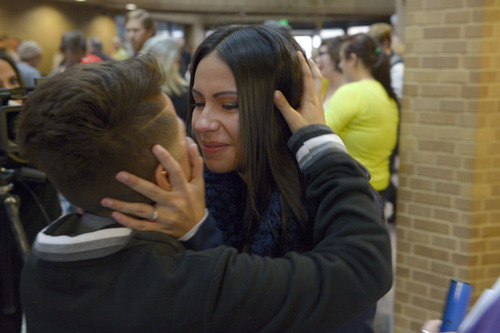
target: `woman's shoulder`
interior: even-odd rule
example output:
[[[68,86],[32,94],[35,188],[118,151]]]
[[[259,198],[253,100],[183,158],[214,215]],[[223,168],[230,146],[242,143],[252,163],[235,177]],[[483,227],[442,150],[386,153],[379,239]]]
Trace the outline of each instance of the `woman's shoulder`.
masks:
[[[344,98],[348,97],[351,100],[364,99],[368,98],[374,94],[376,95],[383,94],[385,97],[386,93],[385,90],[381,83],[376,80],[360,80],[353,82],[347,83],[340,87],[339,91]]]
[[[353,82],[346,83],[339,87],[327,103],[326,108],[329,109],[334,105],[338,105],[339,103],[344,104],[347,102],[351,103],[354,101],[358,101],[363,95],[363,88],[358,83],[359,81]]]
[[[360,81],[355,81],[353,82],[345,83],[339,87],[335,94],[343,94],[347,95],[349,94],[353,95],[358,94],[360,93],[360,89],[365,85]]]
[[[354,88],[355,87],[357,88],[355,89],[370,87],[379,87],[383,88],[383,87],[380,82],[374,79],[365,79],[354,82],[352,82]]]

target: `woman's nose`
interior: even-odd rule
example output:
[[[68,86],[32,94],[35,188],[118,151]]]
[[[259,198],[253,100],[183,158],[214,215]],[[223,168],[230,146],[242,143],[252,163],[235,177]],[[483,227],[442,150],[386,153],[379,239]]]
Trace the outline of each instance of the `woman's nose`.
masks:
[[[215,117],[213,110],[209,106],[205,106],[202,110],[195,110],[193,114],[193,127],[196,133],[200,133],[210,131],[216,131],[218,128],[218,123]]]

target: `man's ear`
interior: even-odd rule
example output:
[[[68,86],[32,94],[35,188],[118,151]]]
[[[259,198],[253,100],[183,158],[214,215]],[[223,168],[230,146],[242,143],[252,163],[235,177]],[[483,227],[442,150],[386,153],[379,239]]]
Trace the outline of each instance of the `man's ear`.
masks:
[[[155,170],[154,177],[154,182],[161,188],[167,191],[168,191],[172,190],[172,186],[171,186],[169,178],[168,173],[163,166],[163,165],[159,164],[158,165]]]
[[[390,54],[391,50],[391,41],[387,39],[383,41],[382,46],[384,50],[387,54]]]

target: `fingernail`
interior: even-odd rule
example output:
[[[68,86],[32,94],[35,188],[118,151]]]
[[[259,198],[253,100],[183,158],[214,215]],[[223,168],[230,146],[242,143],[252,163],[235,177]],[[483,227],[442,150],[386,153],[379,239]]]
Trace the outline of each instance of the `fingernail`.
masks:
[[[129,177],[128,176],[127,174],[123,172],[119,172],[116,176],[117,180],[122,181],[127,181]]]
[[[166,150],[162,147],[163,146],[156,144],[158,145],[154,145],[153,148],[153,152],[156,153],[160,153]]]
[[[281,98],[281,94],[277,91],[275,91],[274,94],[274,99],[275,101],[279,101]]]
[[[106,199],[102,199],[101,204],[102,205],[108,207],[113,205],[113,201],[111,199],[105,198]]]
[[[121,221],[121,215],[117,212],[112,212],[111,217],[115,220],[119,222]]]

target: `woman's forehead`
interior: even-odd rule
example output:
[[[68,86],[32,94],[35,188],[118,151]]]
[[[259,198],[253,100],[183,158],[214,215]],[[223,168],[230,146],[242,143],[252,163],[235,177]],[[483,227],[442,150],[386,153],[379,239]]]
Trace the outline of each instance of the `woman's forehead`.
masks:
[[[236,91],[236,83],[234,75],[228,64],[219,57],[216,53],[213,52],[201,59],[194,75],[194,81],[193,90],[203,93],[203,91],[210,91],[210,95],[218,92],[227,90]]]
[[[0,58],[0,67],[2,67],[2,72],[6,70],[10,69],[10,71],[14,72],[14,70],[10,64],[5,60]]]

